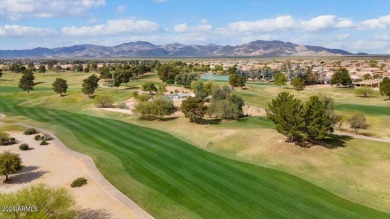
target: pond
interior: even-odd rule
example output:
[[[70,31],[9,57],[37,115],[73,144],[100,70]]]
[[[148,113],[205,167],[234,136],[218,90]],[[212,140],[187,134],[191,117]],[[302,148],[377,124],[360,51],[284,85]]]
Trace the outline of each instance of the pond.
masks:
[[[221,81],[225,81],[223,82],[227,81],[225,82],[229,81],[229,77],[228,75],[224,75],[208,74],[203,74],[205,75],[201,75],[201,80],[206,80]]]

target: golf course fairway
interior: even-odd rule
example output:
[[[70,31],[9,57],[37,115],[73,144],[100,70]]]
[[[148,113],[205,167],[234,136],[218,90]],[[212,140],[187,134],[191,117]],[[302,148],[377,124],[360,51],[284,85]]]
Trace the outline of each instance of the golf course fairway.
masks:
[[[8,98],[0,97],[0,112],[12,115],[20,115],[39,122],[60,126],[72,132],[79,142],[105,154],[110,154],[106,159],[105,165],[99,165],[99,159],[95,161],[99,169],[111,183],[156,218],[198,217],[207,218],[355,218],[390,218],[390,215],[341,198],[313,184],[292,175],[266,168],[225,158],[200,149],[173,136],[164,132],[138,126],[120,121],[53,109],[22,107]],[[115,164],[117,160],[121,161],[126,171],[127,176],[120,176],[123,172],[115,170]],[[142,184],[143,191],[127,192],[139,188]],[[135,182],[122,180],[131,177]],[[116,158],[110,167],[110,161],[112,157]]]

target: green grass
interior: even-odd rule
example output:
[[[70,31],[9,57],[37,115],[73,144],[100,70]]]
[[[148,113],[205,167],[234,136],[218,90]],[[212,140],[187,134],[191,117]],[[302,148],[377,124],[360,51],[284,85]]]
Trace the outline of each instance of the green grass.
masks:
[[[386,106],[378,106],[368,105],[350,104],[340,104],[336,106],[336,110],[337,109],[341,111],[347,111],[345,112],[355,111],[359,111],[369,115],[374,115],[378,116],[379,115],[390,116],[390,107]]]
[[[92,156],[100,170],[111,183],[143,207],[154,216],[158,218],[186,217],[223,218],[390,218],[388,214],[351,202],[297,177],[278,171],[224,158],[205,151],[161,131],[142,127],[112,119],[101,118],[59,110],[18,106],[6,98],[0,98],[0,111],[13,115],[21,115],[33,120],[44,123],[48,126],[67,131],[71,139],[76,138],[82,146],[70,146],[74,148],[83,146],[82,151]],[[243,124],[259,123],[255,117],[241,120]],[[64,142],[68,143],[66,135],[59,135]]]

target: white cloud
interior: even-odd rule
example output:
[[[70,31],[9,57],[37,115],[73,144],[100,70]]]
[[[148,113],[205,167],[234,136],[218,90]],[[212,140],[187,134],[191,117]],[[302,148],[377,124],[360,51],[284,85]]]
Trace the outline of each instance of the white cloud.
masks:
[[[11,37],[15,36],[22,37],[41,36],[48,35],[46,34],[51,34],[55,33],[55,30],[49,29],[40,28],[24,26],[16,25],[7,25],[3,26],[0,26],[0,37]]]
[[[187,24],[185,23],[177,25],[174,27],[174,31],[180,33],[200,32],[207,32],[212,30],[213,28],[210,24],[206,24],[206,23],[200,25],[194,26],[187,26]]]
[[[294,18],[290,16],[280,16],[275,18],[269,19],[258,20],[253,22],[249,21],[241,21],[228,24],[227,29],[238,32],[263,32],[288,29],[293,27],[297,24]]]
[[[366,29],[388,29],[386,28],[390,27],[390,15],[386,15],[388,16],[383,16],[378,18],[366,20],[362,22],[361,27],[361,28]]]
[[[127,11],[127,7],[125,5],[121,5],[117,7],[116,12],[118,14],[122,14],[126,12]]]
[[[84,36],[95,35],[113,35],[117,34],[130,33],[145,34],[155,32],[159,30],[160,28],[158,24],[147,20],[125,19],[121,19],[117,20],[109,20],[104,24],[92,26],[88,26],[76,27],[77,26],[63,27],[61,32],[66,35],[77,36],[81,36],[86,35]]]
[[[97,7],[101,7],[105,5],[105,0],[71,0],[73,1],[65,0],[38,0],[40,1],[32,0],[1,0],[0,9],[2,15],[11,20],[17,20],[28,17],[36,17],[45,18],[58,17],[70,15],[80,15],[84,12],[91,8]]]
[[[226,28],[229,30],[237,32],[265,32],[282,31],[289,30],[312,31],[316,31],[333,29],[344,28],[349,28],[354,26],[354,22],[350,19],[344,18],[338,18],[334,15],[325,15],[314,17],[308,20],[302,20],[296,19],[288,15],[283,16],[279,16],[275,18],[258,20],[256,21],[241,21],[228,24]]]

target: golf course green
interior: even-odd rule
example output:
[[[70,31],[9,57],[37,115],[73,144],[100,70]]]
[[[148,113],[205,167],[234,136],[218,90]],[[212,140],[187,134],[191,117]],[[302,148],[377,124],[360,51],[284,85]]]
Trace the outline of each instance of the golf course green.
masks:
[[[207,218],[380,218],[390,218],[390,215],[341,198],[313,184],[292,175],[266,168],[221,157],[198,148],[167,133],[160,131],[135,125],[117,120],[97,117],[60,110],[26,107],[20,106],[10,98],[0,96],[0,112],[10,115],[19,115],[44,124],[60,126],[73,134],[79,142],[95,151],[101,152],[101,156],[92,156],[100,170],[111,183],[156,218],[200,217]],[[122,162],[125,172],[115,170],[117,160]],[[103,159],[104,165],[98,163]],[[142,191],[138,190],[142,184]],[[125,180],[130,178],[134,180]]]

